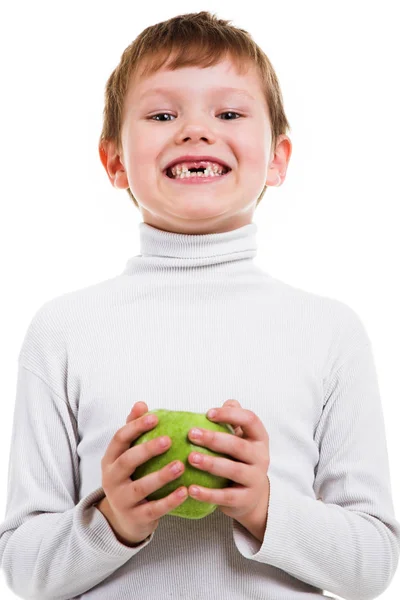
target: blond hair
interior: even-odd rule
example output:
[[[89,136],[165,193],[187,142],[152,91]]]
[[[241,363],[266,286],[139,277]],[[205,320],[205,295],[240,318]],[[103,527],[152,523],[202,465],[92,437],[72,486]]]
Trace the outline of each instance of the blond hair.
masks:
[[[172,70],[187,66],[208,67],[217,64],[227,56],[231,58],[240,74],[244,73],[250,64],[255,65],[261,80],[262,89],[265,96],[272,133],[272,149],[275,150],[278,137],[291,129],[284,110],[281,90],[277,76],[267,56],[252,38],[248,32],[230,25],[230,21],[220,19],[206,10],[196,13],[183,14],[145,28],[123,52],[120,62],[108,79],[105,89],[105,104],[103,112],[103,124],[99,145],[106,140],[114,140],[119,154],[122,150],[121,137],[122,118],[124,102],[131,78],[136,75],[142,66],[140,76],[149,76],[164,66],[173,55],[168,67]],[[127,192],[135,205],[139,206],[129,187]],[[267,188],[266,184],[257,202],[257,207]]]

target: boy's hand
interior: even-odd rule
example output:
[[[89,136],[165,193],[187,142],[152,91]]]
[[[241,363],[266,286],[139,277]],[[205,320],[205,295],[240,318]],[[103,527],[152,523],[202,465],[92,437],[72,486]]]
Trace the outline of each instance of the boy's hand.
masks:
[[[151,424],[146,422],[148,409],[146,402],[136,402],[126,421],[126,425],[120,428],[113,437],[101,461],[102,475],[102,486],[106,495],[97,506],[98,510],[105,516],[118,540],[123,544],[132,547],[137,546],[157,528],[160,518],[184,502],[187,497],[187,488],[182,486],[164,498],[154,501],[148,501],[146,497],[169,482],[179,477],[184,472],[184,464],[180,461],[173,461],[159,470],[136,480],[132,482],[130,476],[137,466],[158,455],[168,450],[171,444],[171,439],[168,435],[168,446],[161,446],[159,437],[136,446],[130,447],[131,442],[157,425],[158,417],[154,415],[148,415],[155,421]],[[178,464],[180,468],[178,472],[170,470],[174,463]],[[184,496],[179,496],[180,489],[184,492]]]
[[[218,504],[221,511],[228,516],[236,519],[246,527],[250,521],[256,528],[256,521],[266,519],[269,501],[270,486],[267,474],[270,462],[269,447],[269,436],[263,424],[254,412],[242,408],[237,400],[227,400],[217,411],[216,416],[212,418],[208,417],[211,421],[231,424],[235,430],[235,435],[207,430],[200,430],[204,433],[201,438],[193,437],[191,429],[188,434],[190,440],[194,443],[214,451],[234,457],[238,462],[221,457],[216,457],[200,454],[201,463],[194,462],[195,451],[189,455],[190,464],[195,467],[219,476],[227,478],[235,482],[230,487],[219,489],[195,486],[189,486],[189,495],[198,500]],[[193,493],[198,488],[198,494]]]

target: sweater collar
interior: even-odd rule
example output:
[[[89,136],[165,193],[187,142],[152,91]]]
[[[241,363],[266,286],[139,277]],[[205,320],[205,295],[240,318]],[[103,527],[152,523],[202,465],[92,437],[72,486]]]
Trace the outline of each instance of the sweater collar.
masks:
[[[254,257],[257,253],[257,243],[256,239],[257,225],[252,223],[230,231],[221,233],[197,234],[184,234],[164,231],[145,223],[139,223],[140,255],[129,259],[123,274],[131,274],[136,271],[139,262],[157,266],[177,267],[213,265],[221,263],[231,262]]]

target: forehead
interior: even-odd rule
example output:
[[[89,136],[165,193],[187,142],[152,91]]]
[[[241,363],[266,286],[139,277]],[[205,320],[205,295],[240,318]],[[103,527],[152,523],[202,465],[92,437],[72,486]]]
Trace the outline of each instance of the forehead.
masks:
[[[158,96],[164,96],[172,98],[176,97],[178,95],[183,95],[189,93],[190,91],[187,86],[175,87],[171,88],[170,86],[158,86],[156,87],[149,87],[140,93],[138,99],[139,101]],[[239,88],[227,86],[219,86],[215,87],[212,87],[202,90],[210,95],[216,94],[223,95],[234,95],[254,102],[256,99],[249,91]]]
[[[262,93],[260,79],[255,67],[250,64],[240,72],[233,61],[228,58],[214,65],[208,67],[194,66],[180,67],[173,70],[164,65],[154,73],[146,75],[135,76],[130,89],[137,103],[156,96],[172,97],[190,95],[194,93],[205,95],[233,95],[253,102],[260,99]]]

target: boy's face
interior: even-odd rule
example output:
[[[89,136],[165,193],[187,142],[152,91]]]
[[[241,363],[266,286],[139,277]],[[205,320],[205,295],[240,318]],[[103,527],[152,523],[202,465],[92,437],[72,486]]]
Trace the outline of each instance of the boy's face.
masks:
[[[102,162],[113,185],[121,189],[130,188],[140,207],[144,222],[162,230],[179,233],[198,234],[226,232],[251,223],[257,200],[265,184],[275,186],[279,176],[284,180],[291,152],[291,143],[287,136],[280,136],[275,153],[271,149],[271,131],[265,100],[258,75],[252,66],[245,75],[239,75],[231,61],[227,59],[214,66],[206,68],[191,67],[178,69],[174,71],[163,68],[151,76],[131,81],[125,100],[121,133],[122,155],[117,153],[115,144],[110,142]],[[228,175],[213,178],[209,183],[198,182],[187,184],[168,178],[164,171],[167,164],[185,155],[211,156],[221,160],[231,168]]]

